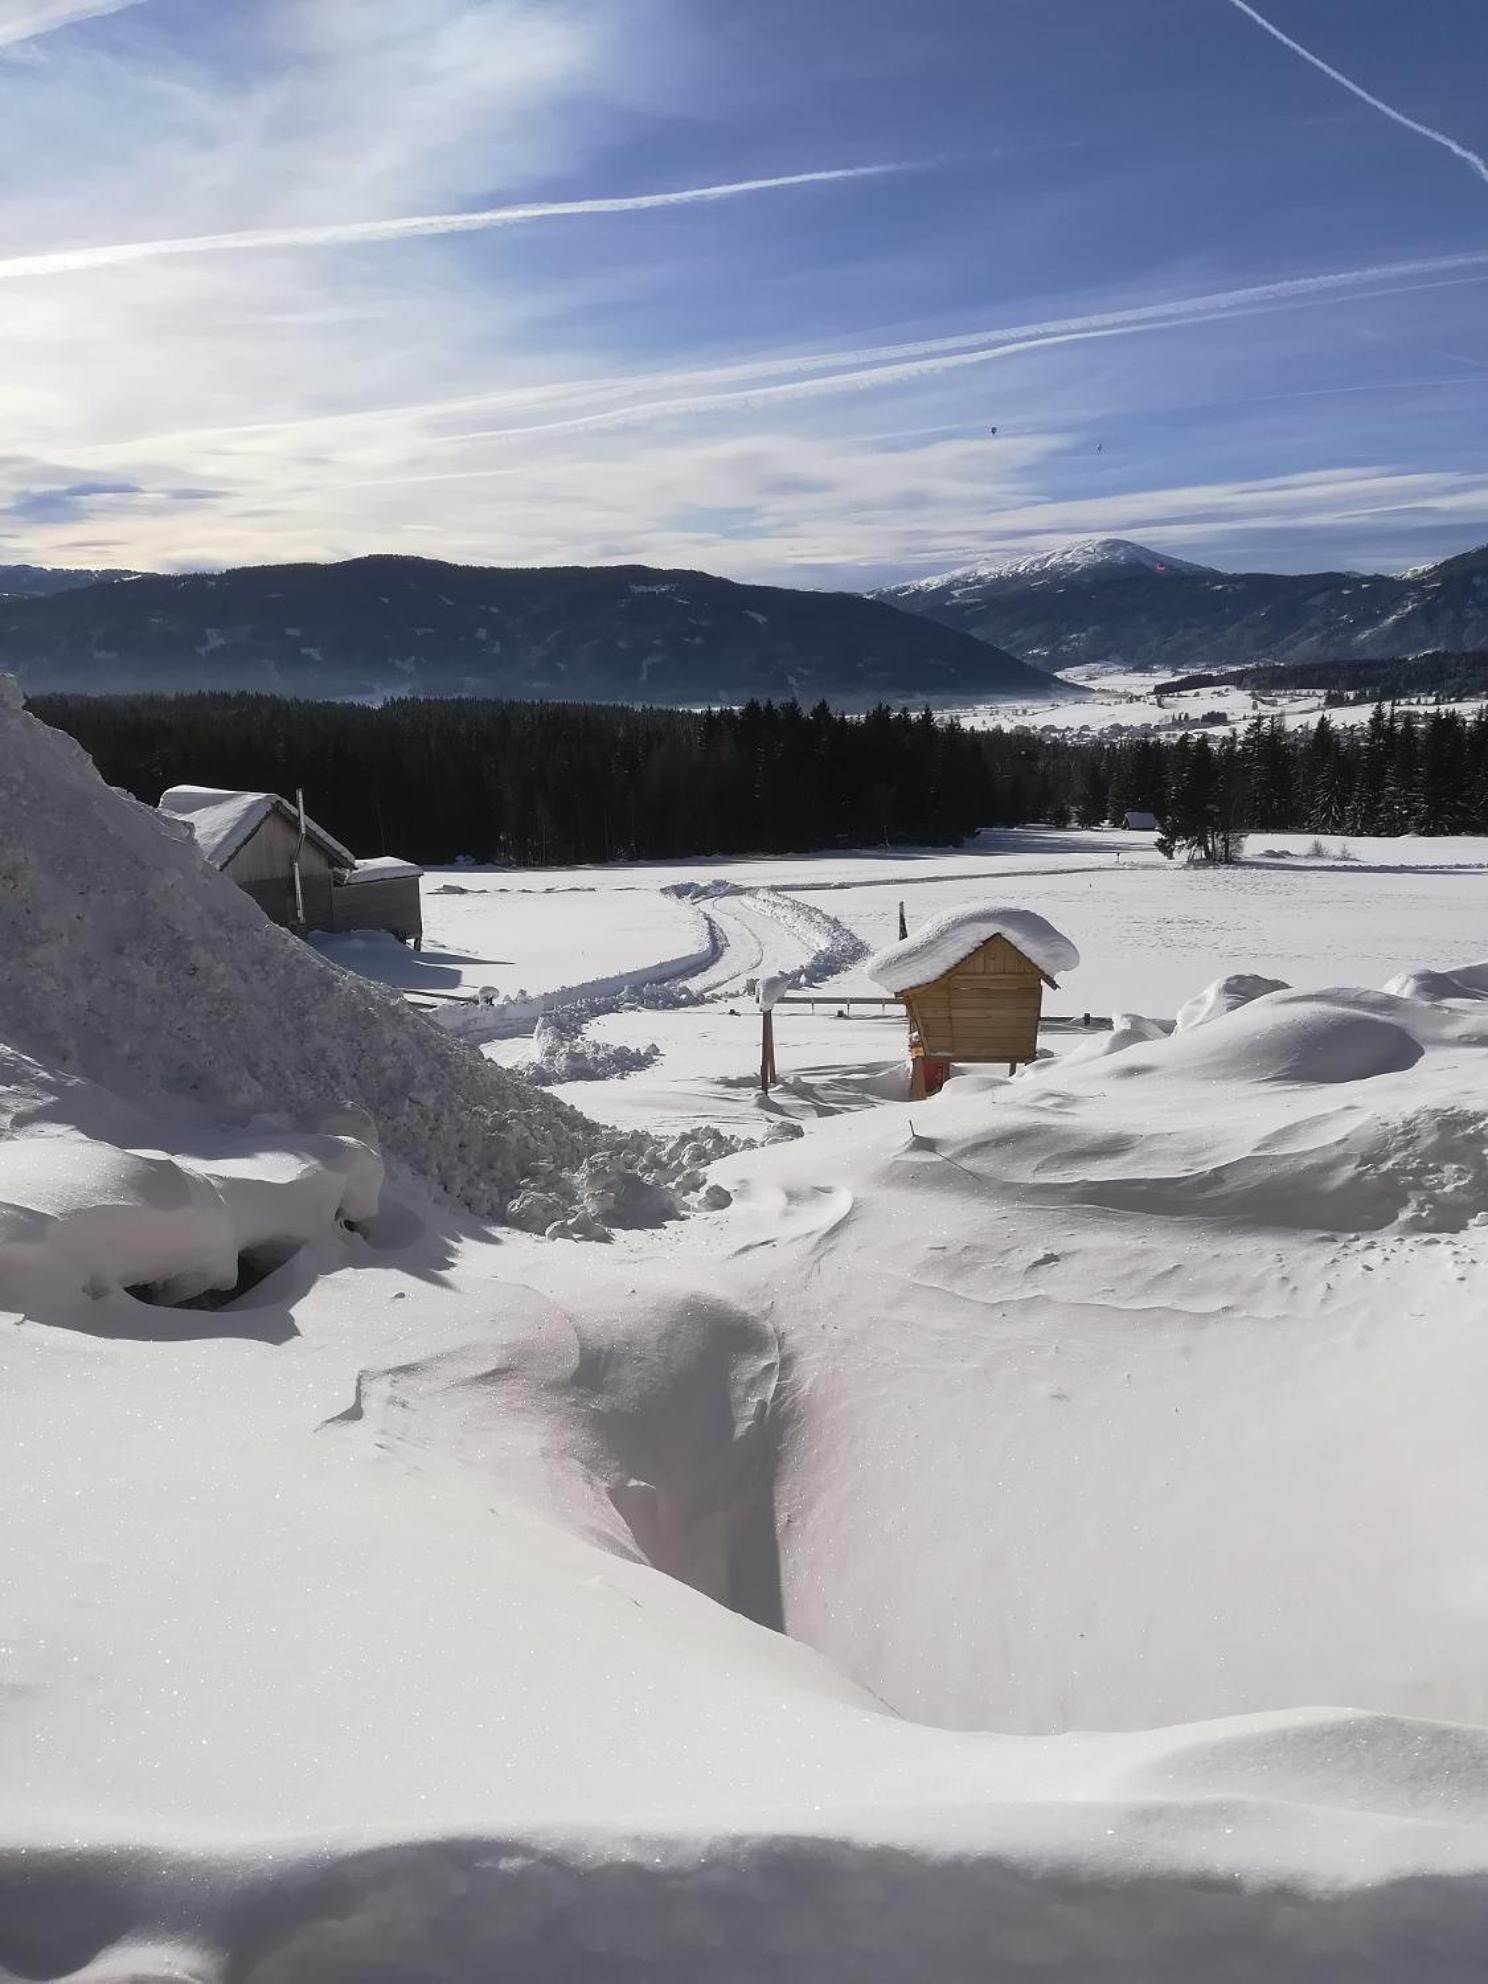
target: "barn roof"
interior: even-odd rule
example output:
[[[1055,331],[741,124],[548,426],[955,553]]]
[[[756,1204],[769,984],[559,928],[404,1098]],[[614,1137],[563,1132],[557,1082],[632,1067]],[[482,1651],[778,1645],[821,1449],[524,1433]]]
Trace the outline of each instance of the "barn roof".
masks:
[[[895,995],[934,980],[955,967],[993,937],[1001,935],[1047,976],[1077,967],[1080,961],[1076,945],[1036,912],[1018,908],[967,906],[948,911],[929,920],[921,929],[868,960],[865,970],[873,980]]]
[[[279,811],[292,824],[298,827],[298,811],[278,794],[183,786],[170,787],[160,798],[159,810],[190,825],[200,851],[215,866],[222,869],[258,829],[271,812]],[[307,817],[306,834],[335,866],[351,868],[356,864],[350,852]]]
[[[338,878],[344,886],[406,878],[419,880],[425,871],[416,865],[396,857],[383,856],[356,861],[352,868],[342,873]]]

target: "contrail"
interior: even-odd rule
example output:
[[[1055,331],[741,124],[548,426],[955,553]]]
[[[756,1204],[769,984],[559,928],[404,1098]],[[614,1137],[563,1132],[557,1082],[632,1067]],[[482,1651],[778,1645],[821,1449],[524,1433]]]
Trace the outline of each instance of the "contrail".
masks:
[[[1484,268],[1488,255],[1480,251],[1298,278],[1127,309],[940,338],[717,368],[710,374],[655,375],[631,382],[631,390],[671,387],[671,395],[536,422],[468,430],[442,437],[435,445],[457,445],[529,434],[584,430],[717,410],[725,406],[833,395],[981,365],[1037,349],[1174,329],[1375,293],[1364,286],[1379,282],[1381,295],[1437,287],[1437,281],[1410,279],[1481,280],[1482,276],[1450,276],[1450,271]],[[608,381],[572,388],[576,398],[615,391]],[[690,384],[702,387],[700,391],[677,391]]]
[[[116,13],[138,4],[141,0],[0,0],[0,47],[16,44],[54,31],[77,22]]]
[[[462,415],[538,413],[558,416],[522,425],[474,428],[430,437],[433,445],[447,447],[516,435],[625,424],[636,419],[704,411],[753,398],[806,397],[894,383],[901,378],[982,363],[1050,343],[1192,325],[1367,296],[1417,293],[1447,284],[1488,280],[1488,251],[1481,250],[1335,271],[1101,313],[1015,325],[975,328],[936,339],[777,354],[703,368],[577,379],[442,398],[227,425],[163,430],[72,450],[79,460],[106,461],[127,457],[143,448],[272,434],[454,419]],[[588,403],[599,411],[569,415],[563,409]]]
[[[1488,160],[1442,132],[1410,117],[1377,97],[1281,30],[1246,0],[1230,0],[1232,4],[1275,39],[1341,87],[1396,124],[1437,144],[1465,163],[1484,181],[1488,183]]]
[[[904,164],[874,164],[678,189],[657,193],[518,205],[479,211],[252,230],[101,245],[0,259],[0,281],[72,273],[174,256],[355,244],[487,230],[541,220],[622,214],[721,201],[763,192],[878,176],[912,169]]]

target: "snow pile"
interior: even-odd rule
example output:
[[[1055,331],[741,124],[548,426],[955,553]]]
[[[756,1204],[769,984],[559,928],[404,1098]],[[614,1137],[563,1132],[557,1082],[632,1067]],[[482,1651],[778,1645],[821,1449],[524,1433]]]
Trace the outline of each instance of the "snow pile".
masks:
[[[866,973],[885,990],[896,995],[934,980],[960,963],[991,938],[1001,935],[1049,977],[1076,968],[1080,960],[1076,946],[1041,915],[1021,908],[969,906],[951,909],[929,920],[918,931],[867,960]]]
[[[38,1319],[126,1336],[163,1333],[159,1325],[146,1326],[133,1305],[138,1301],[170,1307],[215,1307],[207,1298],[236,1296],[307,1247],[338,1245],[345,1229],[373,1221],[379,1210],[384,1171],[369,1124],[348,1115],[316,1135],[269,1128],[218,1134],[187,1155],[120,1146],[56,1121],[15,1128],[0,1142],[0,1302],[12,1303]]]
[[[664,1140],[639,1133],[611,1132],[605,1148],[588,1158],[576,1173],[539,1165],[527,1187],[513,1201],[508,1215],[516,1225],[551,1238],[607,1241],[615,1229],[655,1227],[691,1211],[723,1211],[732,1201],[727,1189],[707,1179],[705,1171],[720,1159],[752,1146],[753,1140],[737,1139],[711,1126],[690,1128]]]
[[[44,1068],[86,1078],[127,1100],[149,1103],[159,1138],[186,1139],[205,1123],[243,1123],[264,1113],[311,1125],[348,1104],[363,1110],[387,1159],[484,1215],[497,1216],[538,1162],[576,1168],[604,1142],[601,1131],[576,1112],[470,1053],[387,993],[327,966],[310,948],[268,923],[252,900],[209,864],[179,825],[105,786],[77,746],[24,714],[12,687],[0,697],[0,934],[0,1039]]]
[[[620,1043],[597,1040],[587,1032],[587,1015],[576,1008],[544,1015],[533,1031],[531,1059],[519,1069],[527,1080],[544,1087],[575,1081],[601,1081],[619,1078],[652,1066],[660,1056],[660,1048],[653,1043],[639,1048]]]

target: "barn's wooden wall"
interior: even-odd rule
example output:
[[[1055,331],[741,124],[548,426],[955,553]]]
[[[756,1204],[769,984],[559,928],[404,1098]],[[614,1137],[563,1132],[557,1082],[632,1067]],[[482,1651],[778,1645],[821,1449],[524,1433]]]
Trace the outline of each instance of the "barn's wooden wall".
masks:
[[[225,865],[224,872],[248,893],[273,921],[289,927],[297,920],[292,868],[299,830],[279,813],[273,811]],[[307,927],[329,930],[332,926],[332,871],[329,859],[315,842],[307,840],[301,855],[301,878]]]
[[[338,931],[369,929],[385,930],[405,940],[422,940],[420,884],[417,876],[395,876],[383,879],[338,886],[331,891],[332,928]]]
[[[946,974],[903,995],[926,1053],[958,1062],[1027,1062],[1036,1058],[1043,979],[1037,968],[999,934]]]

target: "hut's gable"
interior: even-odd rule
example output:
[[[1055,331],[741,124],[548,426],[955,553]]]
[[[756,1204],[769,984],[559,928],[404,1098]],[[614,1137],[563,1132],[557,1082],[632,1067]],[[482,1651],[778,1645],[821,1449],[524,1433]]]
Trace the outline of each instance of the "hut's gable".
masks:
[[[276,819],[288,828],[292,843],[298,840],[298,814],[279,794],[176,785],[164,792],[159,803],[159,810],[190,825],[199,850],[214,865],[225,870],[270,821]],[[312,820],[306,819],[306,842],[320,851],[327,869],[354,867],[353,855]],[[234,878],[241,872],[233,865]],[[272,838],[265,847],[277,844]]]
[[[948,1062],[1005,1062],[1011,1066],[1036,1059],[1043,986],[1054,986],[1053,970],[1073,968],[1079,956],[1071,942],[1034,912],[1002,909],[965,909],[943,915],[869,962],[869,974],[903,1001],[912,1024],[916,1058]]]
[[[1044,918],[1024,908],[977,906],[952,910],[929,920],[920,930],[870,959],[865,967],[870,977],[897,996],[911,987],[928,984],[960,964],[998,934],[1051,980],[1058,972],[1075,968],[1080,960],[1074,944]]]
[[[247,838],[219,864],[225,873],[243,886],[281,879],[290,876],[299,841],[298,825],[276,809],[265,814]],[[323,846],[307,834],[305,844],[300,856],[302,874],[330,875],[332,866]]]

